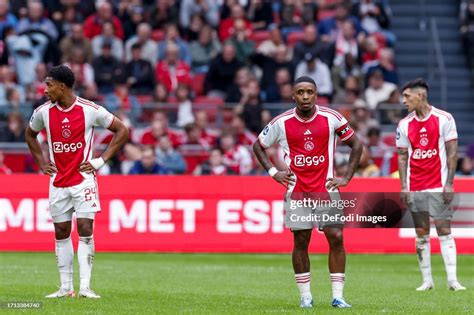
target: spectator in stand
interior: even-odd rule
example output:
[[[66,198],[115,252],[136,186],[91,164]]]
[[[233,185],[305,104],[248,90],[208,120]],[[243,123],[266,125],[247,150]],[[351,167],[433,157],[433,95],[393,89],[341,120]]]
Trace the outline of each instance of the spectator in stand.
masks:
[[[362,139],[366,144],[366,137],[370,128],[374,127],[378,127],[378,123],[375,119],[371,118],[371,113],[364,101],[359,99],[354,104],[352,110],[352,114],[350,119],[351,125],[357,133],[358,137]]]
[[[381,48],[376,38],[375,37],[371,35],[372,36],[367,36],[363,41],[361,46],[363,51],[362,54],[361,61],[363,69],[367,69],[375,62],[377,62],[380,58],[380,54]]]
[[[247,15],[248,19],[252,24],[253,30],[266,30],[269,25],[273,23],[273,16],[272,1],[268,0],[250,0],[247,11]]]
[[[153,67],[156,66],[157,61],[158,49],[158,44],[151,38],[151,34],[152,30],[148,23],[142,23],[137,26],[137,34],[126,41],[125,46],[125,60],[128,62],[132,60],[133,53],[132,48],[135,44],[140,44],[141,58],[149,62]]]
[[[385,82],[383,76],[382,72],[379,70],[375,70],[369,74],[368,82],[368,86],[365,92],[365,99],[370,110],[375,110],[378,104],[383,101],[387,100],[390,96],[390,94],[398,87],[394,84],[389,82]]]
[[[233,33],[233,29],[235,26],[235,20],[243,20],[248,33],[251,34],[252,32],[252,23],[245,18],[245,12],[243,8],[238,4],[233,4],[231,8],[231,16],[221,21],[219,25],[219,35],[221,42],[224,42],[231,37]]]
[[[112,47],[112,54],[118,61],[122,62],[124,54],[124,50],[123,41],[113,34],[115,33],[113,23],[109,22],[104,22],[103,25],[101,34],[96,36],[92,40],[92,47],[95,58],[96,57],[100,56],[102,52],[103,43],[107,42],[111,43]]]
[[[125,66],[125,73],[126,81],[130,89],[130,93],[137,95],[138,94],[152,94],[154,87],[154,72],[152,64],[149,61],[142,58],[142,47],[140,43],[137,42],[132,45],[131,50],[131,59]]]
[[[237,145],[233,133],[226,132],[221,135],[220,141],[220,147],[224,154],[224,164],[231,169],[238,175],[245,175],[249,174],[252,169],[252,157],[250,152],[245,146]]]
[[[12,173],[11,169],[6,165],[5,165],[4,161],[5,157],[3,151],[0,150],[0,174],[7,175],[11,175]],[[3,0],[0,0],[1,1]]]
[[[297,13],[299,10],[299,0],[283,0],[280,5],[280,23],[279,25],[282,32],[283,38],[287,38],[288,34],[296,31],[300,31],[302,26],[302,21],[301,16]]]
[[[209,125],[209,121],[207,112],[204,110],[200,110],[196,112],[195,113],[195,122],[201,129],[202,133],[201,137],[204,139],[212,146],[216,144],[218,133],[217,131],[210,128]]]
[[[190,73],[190,68],[188,64],[181,60],[179,60],[179,49],[177,45],[171,42],[166,45],[166,54],[165,59],[161,61],[157,64],[155,73],[157,82],[162,82],[166,87],[169,92],[174,92],[178,86],[179,83],[186,84],[190,84],[191,80]]]
[[[135,162],[133,166],[128,173],[131,175],[153,175],[151,174],[159,175],[170,174],[169,170],[163,166],[157,163],[155,154],[154,149],[148,146],[142,148],[141,156],[141,160]]]
[[[113,54],[112,50],[113,46],[112,42],[106,40],[102,44],[102,54],[96,57],[92,64],[94,71],[95,80],[100,94],[108,94],[113,92],[116,84],[124,82],[124,74],[125,76],[123,65]]]
[[[324,1],[316,0],[302,0],[300,4],[300,11],[302,23],[304,25],[316,24],[317,23],[317,19],[319,12],[319,7],[320,3],[324,4]]]
[[[233,82],[236,72],[244,65],[237,60],[234,46],[227,42],[223,47],[222,53],[217,56],[213,59],[211,61],[208,72],[205,79],[204,89],[209,96],[217,96],[224,99],[226,91]]]
[[[182,174],[186,172],[186,163],[183,158],[181,154],[174,149],[171,141],[167,135],[164,135],[159,138],[159,141],[155,151],[156,158],[159,165],[161,165],[167,169],[173,174]]]
[[[213,0],[182,0],[181,2],[179,18],[180,25],[183,29],[187,29],[190,25],[192,15],[198,14],[204,17],[207,24],[213,27],[217,27],[219,23],[219,10],[217,2]]]
[[[191,91],[189,85],[185,84],[179,84],[176,93],[176,98],[179,104],[178,109],[176,125],[179,127],[183,127],[188,124],[194,122],[194,118],[192,108],[192,103],[190,97]]]
[[[359,99],[361,90],[361,80],[354,76],[351,75],[346,78],[343,89],[338,89],[337,93],[333,99],[333,103],[338,104],[345,104],[350,105],[354,104],[357,99]]]
[[[158,103],[163,103],[167,102],[169,97],[169,93],[166,87],[163,83],[159,82],[155,85],[155,87],[153,93],[153,97],[152,101]]]
[[[188,145],[195,145],[200,147],[200,150],[207,150],[211,147],[209,142],[203,137],[203,130],[195,123],[188,123],[184,128],[186,135],[185,140],[183,144]]]
[[[195,168],[193,175],[235,175],[236,173],[230,168],[224,164],[224,160],[223,151],[219,148],[213,148],[210,152],[209,159]]]
[[[341,32],[339,32],[338,36],[335,43],[335,51],[334,66],[341,66],[345,62],[346,56],[349,54],[355,61],[359,60],[359,49],[358,44],[355,38],[355,28],[353,23],[351,20],[347,20],[342,23]]]
[[[246,28],[244,19],[235,19],[234,22],[234,28],[230,31],[231,37],[226,41],[230,43],[235,47],[237,59],[241,62],[245,64],[249,64],[249,57],[254,53],[255,49],[255,43],[249,39],[251,32]]]
[[[166,134],[169,136],[175,148],[180,145],[183,141],[183,137],[182,133],[176,131],[169,128],[169,121],[167,116],[165,112],[161,111],[155,111],[152,115],[151,126],[147,128],[143,134],[140,143],[146,145],[151,145],[155,146],[158,142],[160,136]]]
[[[92,86],[96,87],[95,82],[94,74],[94,70],[92,66],[85,60],[85,53],[83,49],[78,49],[73,51],[69,60],[65,65],[69,67],[73,72],[76,78],[74,86],[75,90],[81,95],[85,90],[90,89]]]
[[[141,160],[141,149],[136,144],[129,142],[124,145],[123,152],[123,160],[121,161],[120,168],[121,174],[129,174],[131,169],[137,161]]]
[[[130,94],[127,84],[118,81],[115,85],[113,92],[105,95],[105,107],[111,112],[115,113],[118,118],[117,111],[121,111],[125,115],[127,119],[134,121],[140,117],[142,110],[142,108],[139,103],[135,96]],[[120,120],[124,121],[123,119]]]
[[[293,87],[291,83],[284,83],[280,85],[279,86],[279,90],[278,94],[279,97],[278,102],[281,103],[290,104],[294,102],[293,96],[292,95],[293,91]]]
[[[123,26],[124,32],[124,39],[127,40],[136,35],[137,31],[138,25],[145,22],[145,13],[144,8],[140,5],[136,5],[130,4],[124,12],[123,16],[119,16]]]
[[[17,29],[18,33],[34,30],[40,31],[46,34],[53,40],[58,40],[59,34],[55,24],[48,18],[44,16],[44,9],[43,4],[39,1],[35,0],[31,0],[28,4],[28,16],[21,19],[17,25]]]
[[[237,115],[235,113],[231,122],[231,127],[232,127],[236,137],[237,141],[237,145],[241,145],[250,146],[257,140],[257,138],[254,133],[251,132],[246,126],[245,121],[242,115]]]
[[[342,26],[343,22],[347,20],[351,20],[352,21],[356,31],[356,37],[360,43],[366,35],[364,34],[358,18],[354,16],[349,15],[349,5],[342,0],[338,2],[337,1],[334,16],[325,19],[320,22],[318,26],[318,33],[320,34],[322,42],[335,42],[337,39]]]
[[[320,59],[329,66],[331,66],[334,59],[334,43],[322,42],[318,37],[317,28],[313,25],[306,25],[304,31],[303,40],[297,43],[294,48],[292,61],[294,66],[303,61],[306,54],[310,53],[315,56],[320,56]]]
[[[383,48],[380,52],[380,56],[378,61],[374,62],[367,72],[370,73],[376,70],[380,70],[383,75],[384,81],[393,83],[398,85],[399,81],[398,76],[396,69],[393,49],[389,48]]]
[[[188,43],[180,38],[178,30],[176,24],[167,24],[165,32],[165,38],[158,43],[158,59],[161,60],[165,59],[168,45],[175,44],[178,48],[179,56],[178,54],[179,59],[189,65],[191,64],[191,55],[189,49]]]
[[[25,134],[24,136],[25,127],[22,115],[16,111],[12,111],[8,114],[7,121],[7,126],[4,127],[0,134],[0,142],[25,142]]]
[[[192,15],[191,20],[189,27],[182,31],[183,36],[186,41],[190,42],[194,41],[198,39],[199,33],[204,26],[208,26],[201,15],[196,13],[197,14]]]
[[[163,29],[167,24],[172,23],[176,23],[179,19],[179,6],[176,0],[155,0],[155,4],[153,5],[149,19],[149,21],[153,29]]]
[[[112,4],[105,0],[100,0],[96,2],[97,12],[89,16],[84,22],[84,34],[87,38],[91,39],[98,35],[102,33],[103,24],[106,22],[112,22],[115,36],[123,40],[124,38],[124,33],[121,21],[118,17],[113,15],[113,11]]]
[[[334,89],[336,94],[340,94],[344,89],[348,79],[351,78],[351,80],[356,79],[356,86],[359,91],[362,89],[364,80],[363,79],[363,75],[361,69],[352,55],[348,53],[344,58],[344,62],[339,66],[334,66],[332,70],[332,78]]]
[[[16,29],[17,25],[18,25],[18,21],[15,15],[9,11],[9,0],[0,0],[0,37],[1,39],[4,35],[4,31],[11,28],[12,29]]]
[[[64,37],[60,42],[59,47],[62,53],[62,57],[61,59],[63,63],[70,59],[73,51],[77,49],[82,49],[85,53],[85,57],[87,62],[92,62],[93,58],[93,54],[92,47],[90,40],[84,36],[83,29],[83,25],[80,23],[75,23],[71,25],[71,34]]]
[[[230,85],[226,95],[225,101],[229,103],[237,103],[240,101],[250,79],[253,76],[250,71],[248,67],[242,67],[237,71],[235,75],[234,84]]]
[[[281,33],[277,25],[273,24],[270,27],[270,38],[266,40],[265,39],[262,43],[258,45],[257,49],[257,53],[264,55],[268,57],[272,57],[278,49],[282,48],[286,48],[286,44],[283,40]]]
[[[473,162],[471,158],[468,156],[464,156],[464,157],[458,160],[458,165],[456,175],[459,176],[473,176],[474,174],[473,166]],[[1,173],[1,169],[0,167],[0,171]]]
[[[312,78],[316,83],[317,87],[318,96],[323,96],[331,98],[333,93],[333,89],[330,70],[328,66],[313,54],[307,53],[305,56],[305,60],[300,62],[296,67],[295,76],[297,78],[301,76],[308,76]]]
[[[34,83],[28,87],[27,98],[27,100],[33,101],[37,101],[43,98],[46,87],[45,79],[46,79],[48,69],[44,63],[39,63],[36,67],[35,71],[36,73],[36,79]]]
[[[462,0],[460,7],[460,19],[461,27],[460,29],[462,37],[464,49],[466,53],[468,62],[472,72],[474,75],[474,0]]]
[[[262,128],[262,116],[263,108],[261,99],[260,94],[260,87],[258,81],[255,79],[251,79],[247,84],[246,88],[243,91],[242,97],[238,104],[234,110],[237,115],[241,115],[245,122],[245,124],[249,130],[255,133],[259,133]]]
[[[388,31],[390,24],[390,20],[388,12],[388,9],[384,3],[384,1],[372,0],[363,0],[354,2],[352,5],[352,14],[358,17],[361,22],[361,27],[370,34],[377,32],[382,33],[388,42],[391,46],[394,44],[395,40],[394,34]]]
[[[198,40],[191,42],[190,46],[191,58],[191,66],[194,73],[206,73],[209,69],[209,65],[212,59],[216,57],[220,53],[221,49],[221,45],[216,37],[212,28],[206,25],[200,30]]]
[[[364,145],[362,154],[359,163],[359,167],[355,174],[355,176],[362,177],[376,177],[380,176],[380,168],[375,164],[371,158],[369,150]]]
[[[62,38],[66,36],[70,36],[72,33],[72,29],[73,25],[78,23],[78,21],[83,21],[84,19],[82,12],[79,11],[79,8],[74,5],[66,5],[61,6],[57,11],[52,12],[48,10],[51,17],[53,21],[57,26],[59,34],[59,38]]]
[[[7,90],[15,90],[19,92],[21,97],[21,101],[24,102],[26,97],[24,88],[15,82],[15,74],[13,71],[13,69],[6,65],[0,67],[0,108],[2,105],[6,105],[7,101]]]

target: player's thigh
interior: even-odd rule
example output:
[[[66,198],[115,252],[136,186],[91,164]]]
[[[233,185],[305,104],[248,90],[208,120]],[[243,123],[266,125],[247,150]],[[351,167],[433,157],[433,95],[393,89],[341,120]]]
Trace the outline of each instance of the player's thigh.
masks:
[[[333,225],[328,225],[326,226],[322,229],[328,242],[331,247],[338,246],[342,246],[343,244],[343,225],[341,224],[331,224]]]
[[[95,213],[101,211],[100,203],[99,201],[98,186],[95,178],[86,178],[83,182],[76,186],[70,187],[70,191],[72,196],[72,201],[74,208],[76,212],[76,218],[81,213]]]
[[[309,245],[311,238],[312,232],[312,228],[310,229],[292,229],[293,236],[294,242],[294,247],[297,248],[307,248]]]
[[[430,215],[434,218],[435,222],[437,228],[445,228],[450,227],[450,222],[452,219],[454,213],[453,208],[450,203],[446,203],[441,192],[437,192],[435,193],[431,193],[429,199]]]
[[[73,199],[68,189],[69,188],[56,187],[50,184],[49,191],[49,210],[50,214],[53,219],[53,222],[58,223],[67,221],[71,221],[72,215],[73,203]]]

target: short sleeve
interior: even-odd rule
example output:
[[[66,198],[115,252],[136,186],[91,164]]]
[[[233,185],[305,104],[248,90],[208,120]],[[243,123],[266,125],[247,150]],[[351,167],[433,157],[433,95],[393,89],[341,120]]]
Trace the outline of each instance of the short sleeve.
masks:
[[[442,134],[445,143],[446,142],[458,139],[458,135],[457,133],[455,121],[453,117],[451,115],[450,118],[448,118],[443,127]]]
[[[114,119],[114,115],[112,114],[103,107],[101,106],[99,106],[98,111],[94,124],[96,126],[100,126],[105,128],[109,128],[111,125]]]
[[[407,134],[405,130],[401,124],[399,124],[397,128],[396,135],[396,146],[399,148],[408,148],[410,144],[409,141]]]
[[[342,141],[346,141],[350,139],[355,133],[354,131],[349,124],[349,122],[342,116],[341,116],[337,118],[339,119],[335,119],[334,127],[337,135],[341,140]]]
[[[264,128],[260,134],[259,133],[258,139],[260,143],[264,148],[268,148],[272,146],[278,140],[281,133],[281,128],[278,121],[277,121],[272,124],[271,122]]]
[[[39,111],[34,111],[30,119],[29,125],[32,130],[36,132],[38,132],[42,130],[45,127],[44,124],[43,114]]]

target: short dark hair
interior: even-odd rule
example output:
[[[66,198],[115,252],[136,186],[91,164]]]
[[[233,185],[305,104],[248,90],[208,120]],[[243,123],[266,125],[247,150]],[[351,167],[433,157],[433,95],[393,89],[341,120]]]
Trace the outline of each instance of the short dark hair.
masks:
[[[316,87],[317,87],[315,82],[311,77],[307,76],[302,76],[298,78],[294,81],[294,85],[304,82],[310,83],[314,85]]]
[[[64,65],[60,65],[50,68],[47,74],[47,77],[51,77],[52,79],[65,84],[67,87],[72,88],[74,84],[75,78],[74,74],[70,68]]]
[[[410,81],[406,83],[405,84],[402,89],[402,92],[406,90],[406,89],[421,88],[426,89],[424,90],[429,91],[429,86],[427,82],[422,78],[417,78],[415,79]]]
[[[131,46],[131,50],[140,49],[142,48],[142,45],[139,43],[135,43]]]

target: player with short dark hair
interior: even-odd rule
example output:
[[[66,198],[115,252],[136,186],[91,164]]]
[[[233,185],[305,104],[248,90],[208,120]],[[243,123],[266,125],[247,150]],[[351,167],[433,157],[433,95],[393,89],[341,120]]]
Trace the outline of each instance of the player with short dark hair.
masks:
[[[296,199],[298,194],[308,194],[312,193],[321,194],[338,193],[338,187],[346,186],[351,179],[357,167],[362,151],[363,146],[353,130],[344,117],[334,110],[316,105],[317,93],[317,87],[313,79],[303,75],[295,80],[292,97],[297,106],[274,118],[262,131],[253,146],[255,154],[260,162],[274,180],[287,187],[286,201]],[[342,308],[352,307],[343,299],[343,288],[345,280],[345,252],[343,244],[343,230],[341,224],[322,224],[315,221],[288,226],[292,229],[294,240],[292,259],[295,277],[301,298],[300,306],[305,308],[314,306],[310,288],[310,264],[308,250],[313,228],[317,223],[324,233],[329,244],[329,268],[333,294],[332,306]],[[334,177],[333,163],[336,140],[336,136],[352,148],[347,173],[341,178]],[[275,142],[279,143],[285,153],[285,159],[288,169],[283,171],[278,170],[272,165],[264,149],[271,147]],[[286,219],[290,212],[288,205],[286,209]]]
[[[128,138],[128,129],[119,119],[97,104],[74,95],[73,88],[75,78],[73,72],[68,67],[61,65],[50,69],[45,80],[46,86],[45,94],[49,100],[33,112],[29,125],[25,131],[26,141],[35,160],[43,173],[51,176],[49,192],[49,208],[54,223],[56,243],[56,259],[60,274],[61,287],[58,291],[46,296],[46,298],[59,298],[67,296],[76,296],[73,287],[73,263],[74,251],[70,235],[73,212],[76,212],[77,228],[79,236],[78,257],[80,276],[80,287],[79,296],[89,298],[99,298],[101,297],[90,289],[90,282],[94,253],[93,224],[96,213],[100,211],[100,206],[95,172],[103,166],[126,142]],[[111,142],[101,157],[93,158],[93,148],[94,129],[97,125],[103,127],[115,133]],[[37,136],[42,129],[46,129],[50,163],[45,162]]]
[[[458,282],[456,274],[456,247],[454,239],[451,234],[451,221],[453,213],[451,202],[453,198],[453,182],[457,161],[457,134],[455,120],[450,113],[436,108],[428,103],[428,97],[429,85],[421,78],[417,78],[405,84],[402,91],[404,105],[406,105],[410,114],[399,122],[396,139],[398,150],[398,159],[401,187],[401,198],[411,211],[415,223],[416,237],[416,248],[420,268],[423,278],[423,284],[415,290],[424,291],[434,288],[434,284],[431,273],[430,248],[430,229],[429,216],[433,217],[440,242],[442,254],[447,274],[448,288],[455,291],[467,289]]]

